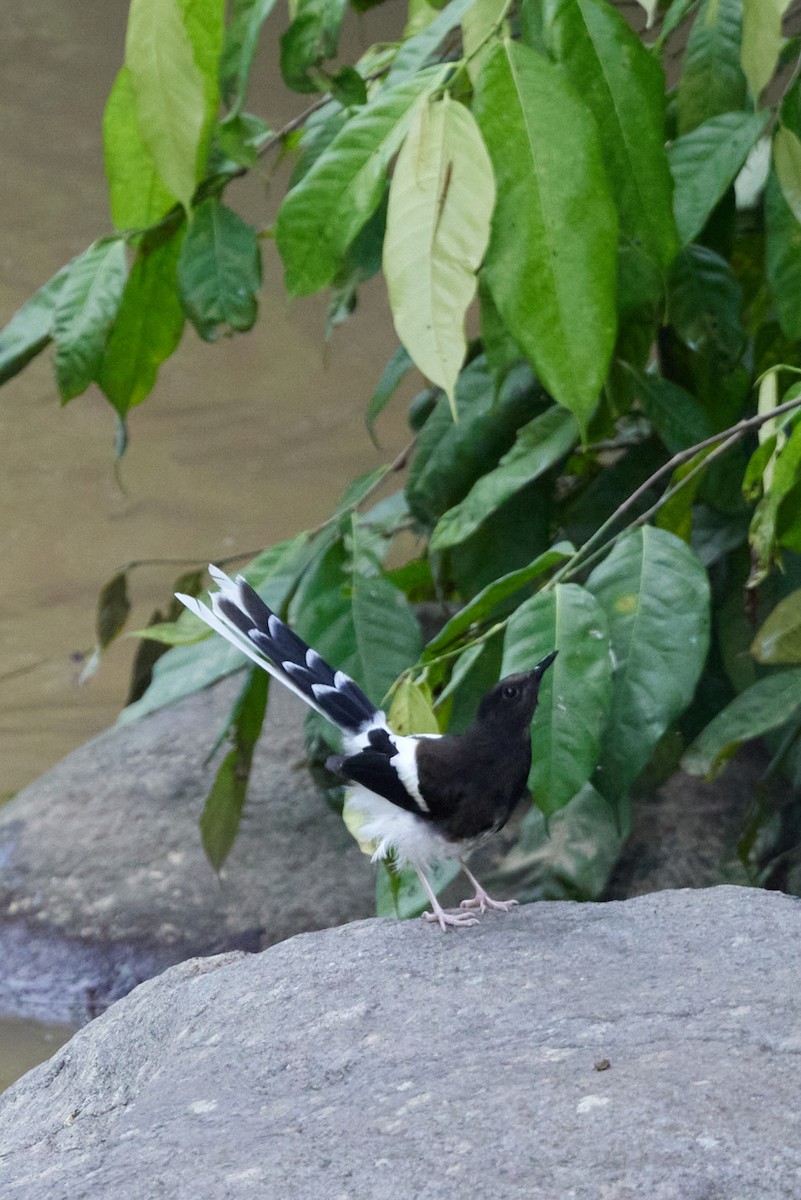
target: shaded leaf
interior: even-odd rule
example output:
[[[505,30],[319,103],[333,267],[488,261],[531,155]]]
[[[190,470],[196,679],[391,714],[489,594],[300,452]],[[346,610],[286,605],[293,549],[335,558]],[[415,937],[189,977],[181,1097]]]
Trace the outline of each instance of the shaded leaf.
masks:
[[[431,692],[426,684],[415,682],[408,673],[401,680],[394,692],[388,715],[388,724],[393,731],[401,735],[431,733],[435,734],[440,731],[434,711]]]
[[[98,374],[110,328],[117,315],[127,275],[127,266],[124,243],[118,239],[100,239],[70,265],[67,279],[59,294],[53,325],[53,337],[56,343],[55,374],[62,400],[66,402],[84,391]]]
[[[344,107],[353,107],[365,104],[368,98],[365,81],[356,69],[345,65],[331,77],[328,82],[332,96]]]
[[[375,433],[375,423],[378,417],[390,400],[405,376],[414,364],[404,346],[400,345],[392,356],[383,371],[368,406],[365,420],[372,442],[377,445]]]
[[[791,494],[801,475],[801,422],[795,426],[786,442],[773,460],[771,476],[769,467],[765,472],[769,477],[769,483],[764,494],[757,507],[751,522],[749,537],[752,550],[752,570],[748,582],[748,587],[754,587],[764,579],[768,573],[776,555],[776,526],[782,502]]]
[[[205,201],[197,207],[183,243],[177,267],[183,305],[199,334],[206,341],[214,341],[218,335],[220,325],[227,326],[229,331],[245,331],[253,327],[258,313],[258,293],[261,283],[261,255],[255,230],[228,207],[213,198]]]
[[[232,113],[238,114],[242,110],[246,97],[251,69],[262,25],[274,7],[276,0],[232,0],[229,20],[219,65],[220,86],[224,102],[229,105]]]
[[[558,68],[527,47],[509,42],[493,51],[477,79],[474,109],[494,165],[498,194],[484,275],[505,325],[531,361],[547,390],[575,415],[585,430],[608,369],[616,334],[615,267],[617,252],[617,222],[592,114],[573,91]]]
[[[765,274],[776,308],[782,332],[789,338],[795,340],[801,339],[801,225],[786,202],[774,170],[770,172],[766,187],[764,203],[765,221]]]
[[[657,527],[672,533],[687,543],[691,543],[692,531],[692,512],[695,499],[704,477],[705,471],[699,468],[715,447],[709,446],[697,453],[673,472],[669,483],[670,490],[680,488],[674,495],[665,501],[656,514],[655,521]]]
[[[325,90],[326,84],[321,73],[315,70],[326,60],[336,55],[340,28],[347,5],[347,0],[298,0],[292,22],[281,38],[280,62],[283,79],[288,86],[302,93]]]
[[[406,79],[418,72],[434,54],[446,36],[458,26],[465,14],[477,0],[450,0],[442,10],[438,13],[418,32],[404,42],[398,51],[389,74],[388,83],[393,85]]]
[[[630,368],[629,373],[635,382],[635,393],[647,417],[672,455],[706,439],[713,431],[705,410],[696,398],[670,381],[654,374],[634,371]]]
[[[558,657],[543,678],[537,711],[532,725],[532,766],[529,782],[536,803],[547,816],[566,805],[588,780],[598,759],[611,696],[611,670],[607,624],[603,609],[589,592],[575,584],[558,584],[552,591],[541,592],[523,603],[510,618],[506,629],[501,676],[530,669],[552,649],[559,649]]]
[[[36,292],[15,314],[0,332],[0,384],[4,383],[18,373],[49,344],[52,338],[54,315],[59,296],[67,278],[69,266],[63,268]]]
[[[410,867],[399,870],[385,861],[379,867],[376,890],[376,915],[396,917],[402,919],[417,917],[431,905],[414,869]],[[445,859],[430,865],[425,872],[434,891],[438,896],[459,874],[461,869],[458,861]]]
[[[127,572],[120,572],[105,584],[100,593],[98,600],[96,619],[96,630],[98,646],[102,650],[106,649],[122,630],[130,612],[131,606],[127,589]]]
[[[793,592],[778,603],[759,630],[751,646],[751,653],[757,661],[765,664],[794,663],[801,662],[801,589]]]
[[[380,703],[392,683],[418,659],[421,647],[420,630],[412,609],[403,593],[382,576],[368,576],[353,570],[351,578],[350,615],[353,625],[358,663],[358,678],[367,695],[376,703]]]
[[[496,193],[492,166],[474,118],[465,106],[446,97],[421,103],[397,160],[390,189],[383,264],[397,335],[423,374],[445,391],[454,409],[454,387],[467,350],[464,324],[466,312],[476,293],[476,273],[486,250]]]
[[[797,221],[801,221],[801,140],[791,129],[780,127],[775,133],[773,141],[773,162],[782,192],[786,201]]]
[[[797,714],[801,706],[801,669],[794,669],[773,674],[758,681],[739,695],[713,719],[691,745],[682,759],[682,768],[690,774],[712,779],[721,773],[727,761],[742,743],[778,729]]]
[[[742,0],[702,0],[687,43],[677,97],[680,133],[687,133],[708,119],[721,113],[744,108],[746,100],[746,80],[740,64],[740,52],[742,28]]]
[[[742,289],[729,264],[718,255],[704,246],[692,245],[679,255],[672,271],[668,299],[668,317],[679,338],[692,350],[714,349],[724,364],[732,366],[743,353],[747,340],[741,317]]]

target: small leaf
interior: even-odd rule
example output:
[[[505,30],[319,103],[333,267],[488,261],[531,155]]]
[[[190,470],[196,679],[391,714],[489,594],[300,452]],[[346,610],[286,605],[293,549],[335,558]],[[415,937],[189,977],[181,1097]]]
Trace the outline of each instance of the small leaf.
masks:
[[[687,133],[711,117],[726,112],[743,108],[746,100],[746,80],[740,64],[740,53],[742,30],[742,0],[702,0],[687,43],[677,97],[680,133]]]
[[[465,314],[477,291],[476,273],[486,250],[496,190],[491,164],[475,120],[467,108],[446,97],[421,103],[397,160],[390,190],[383,263],[396,332],[418,367],[432,382],[444,389],[454,410],[454,385],[466,353]]]
[[[404,42],[397,53],[388,78],[388,84],[393,85],[411,77],[420,70],[433,55],[447,35],[458,26],[465,14],[477,0],[450,0],[422,30]]]
[[[280,62],[283,79],[288,86],[302,93],[324,90],[325,84],[321,72],[316,71],[325,60],[336,56],[341,23],[346,9],[346,0],[298,0],[294,13],[293,21],[281,38]]]
[[[375,423],[378,417],[390,400],[405,376],[414,364],[405,348],[401,344],[392,356],[384,369],[368,406],[365,420],[372,442],[377,445],[375,433]]]
[[[479,71],[494,47],[494,43],[490,36],[508,10],[507,0],[475,0],[467,9],[461,18],[463,54],[467,60],[467,68],[472,82],[474,83]]]
[[[801,663],[801,588],[784,597],[770,614],[755,637],[751,647],[751,653],[758,662],[766,664],[791,663]]]
[[[219,66],[220,82],[223,100],[230,106],[231,114],[241,113],[245,101],[251,69],[262,25],[274,7],[276,0],[232,0],[230,21],[226,30],[224,44]]]
[[[747,79],[752,97],[756,102],[773,75],[783,43],[782,30],[782,20],[791,0],[743,0],[743,30],[741,54],[741,63]]]
[[[261,257],[256,231],[229,208],[212,198],[198,205],[182,246],[177,269],[184,309],[204,341],[214,341],[218,335],[220,325],[227,326],[229,331],[246,331],[253,327],[258,313],[258,293],[261,283]]]
[[[604,613],[592,594],[575,584],[557,585],[552,591],[539,593],[525,602],[512,614],[506,629],[501,676],[530,669],[552,649],[559,649],[558,657],[543,678],[537,711],[532,725],[532,768],[529,782],[536,803],[547,816],[565,806],[589,778],[598,759],[611,696],[611,670],[607,624]]]
[[[394,693],[388,716],[388,724],[393,731],[401,735],[439,733],[439,729],[434,709],[430,690],[427,685],[415,682],[409,674],[403,676]]]
[[[343,66],[328,81],[332,96],[345,108],[364,105],[368,100],[365,82],[361,75],[353,67]]]
[[[129,69],[140,131],[162,181],[188,212],[199,176],[198,160],[205,120],[205,81],[198,67],[177,0],[132,0],[126,39],[126,64]]]
[[[36,292],[15,314],[0,332],[0,385],[13,377],[49,344],[52,337],[53,323],[57,302],[67,278],[69,270],[69,266],[63,268]]]
[[[108,581],[101,590],[98,600],[96,623],[97,640],[99,649],[105,650],[123,629],[131,608],[127,587],[127,573],[121,572]]]
[[[801,708],[801,668],[776,673],[759,680],[743,692],[721,711],[693,742],[682,759],[682,768],[690,774],[712,779],[719,775],[742,742],[751,740],[779,728],[791,719]]]
[[[783,195],[797,221],[801,221],[801,140],[788,128],[780,127],[775,134],[773,142],[773,159],[776,172]]]
[[[713,431],[707,413],[696,398],[672,382],[657,375],[628,370],[635,384],[635,392],[644,412],[671,455],[688,448],[706,439]]]
[[[62,400],[66,402],[84,391],[98,374],[110,328],[116,317],[120,305],[127,274],[127,267],[124,243],[118,239],[100,239],[70,265],[68,277],[60,292],[53,325],[53,337],[56,343],[55,374]]]

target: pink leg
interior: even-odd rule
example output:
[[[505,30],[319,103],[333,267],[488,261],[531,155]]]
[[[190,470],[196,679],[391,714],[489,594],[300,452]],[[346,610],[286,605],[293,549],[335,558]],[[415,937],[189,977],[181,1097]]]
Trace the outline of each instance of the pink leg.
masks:
[[[489,909],[505,912],[518,905],[518,901],[514,899],[502,901],[491,898],[480,884],[462,859],[460,861],[461,867],[475,889],[475,897],[461,901],[460,908],[465,909],[478,908],[482,914]]]
[[[476,918],[466,913],[448,913],[441,907],[435,894],[422,870],[416,867],[416,871],[432,905],[432,912],[426,912],[422,914],[424,919],[430,922],[438,922],[444,933],[450,928],[461,927],[478,924],[479,923]]]

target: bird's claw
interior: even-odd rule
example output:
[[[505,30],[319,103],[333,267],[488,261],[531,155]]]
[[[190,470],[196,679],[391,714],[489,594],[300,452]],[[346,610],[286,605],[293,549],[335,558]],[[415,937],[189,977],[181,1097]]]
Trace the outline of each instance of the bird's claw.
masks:
[[[477,918],[465,912],[451,912],[441,909],[437,911],[425,911],[422,915],[423,919],[430,923],[438,922],[443,932],[447,932],[449,928],[466,927],[479,924]]]
[[[477,909],[482,913],[491,910],[506,912],[510,911],[513,907],[518,906],[519,902],[515,899],[505,900],[496,900],[492,898],[482,889],[479,889],[474,897],[462,901],[460,905],[460,909]]]

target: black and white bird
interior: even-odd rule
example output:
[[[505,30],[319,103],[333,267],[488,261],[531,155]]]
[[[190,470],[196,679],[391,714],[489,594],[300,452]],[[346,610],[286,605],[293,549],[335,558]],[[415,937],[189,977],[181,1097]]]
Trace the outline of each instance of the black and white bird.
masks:
[[[399,866],[413,865],[431,902],[432,911],[423,915],[446,929],[478,923],[471,910],[509,910],[517,901],[491,899],[464,863],[464,855],[503,827],[526,790],[531,761],[530,727],[543,675],[556,656],[555,650],[529,671],[504,678],[482,698],[472,728],[458,735],[398,735],[389,728],[386,717],[345,673],[332,668],[270,609],[241,575],[234,580],[212,565],[208,570],[220,590],[211,595],[211,609],[193,597],[177,594],[186,607],[341,730],[344,753],[329,758],[326,765],[350,784],[348,803],[363,819],[358,836],[374,847],[373,862],[392,855]],[[455,912],[443,910],[425,873],[431,862],[456,857],[476,892]]]

